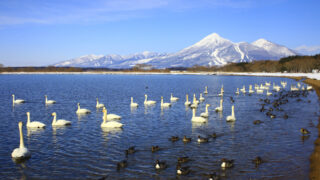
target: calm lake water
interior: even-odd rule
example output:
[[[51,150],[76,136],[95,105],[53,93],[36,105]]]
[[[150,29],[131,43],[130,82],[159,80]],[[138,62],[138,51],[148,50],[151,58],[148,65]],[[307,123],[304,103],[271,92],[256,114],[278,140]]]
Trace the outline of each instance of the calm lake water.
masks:
[[[297,81],[283,78],[235,76],[159,75],[0,75],[0,179],[18,179],[22,178],[33,179],[98,179],[102,177],[112,178],[135,179],[172,179],[176,178],[187,179],[208,179],[203,175],[216,172],[227,179],[308,179],[309,167],[309,157],[313,150],[313,144],[318,134],[316,127],[319,116],[319,104],[317,94],[313,91],[309,92],[308,97],[288,98],[289,103],[282,105],[284,112],[274,111],[278,118],[272,119],[259,111],[262,103],[259,99],[268,97],[264,94],[235,95],[236,88],[270,81],[280,85],[280,81],[288,81],[287,89]],[[208,94],[204,95],[205,101],[197,108],[197,115],[205,111],[205,104],[210,103],[208,123],[203,124],[195,124],[191,122],[192,110],[184,106],[185,93],[192,97],[194,92],[199,98],[199,93],[204,92],[204,86],[208,86]],[[100,128],[102,120],[102,111],[95,108],[97,96],[106,107],[109,113],[114,113],[122,116],[121,122],[125,124],[122,130],[106,131]],[[15,163],[11,158],[11,151],[19,146],[18,121],[24,121],[23,129],[25,144],[32,154],[31,158],[23,163]],[[177,176],[175,168],[177,163],[177,158],[183,156],[189,156],[191,160],[183,166],[190,166],[192,172],[185,176]],[[44,123],[48,126],[43,130],[32,130],[25,128],[28,110],[31,114],[31,121],[39,121]],[[57,118],[71,120],[72,126],[64,128],[52,128],[52,112],[57,112]],[[131,146],[135,146],[138,151],[134,154],[127,157],[128,167],[117,172],[116,167],[117,162],[126,159],[124,151]],[[168,108],[161,111],[159,97],[163,96],[165,102],[169,102],[170,92],[181,99]],[[218,94],[223,83],[224,87],[224,112],[215,114],[214,110],[219,104],[220,98]],[[236,122],[228,124],[225,119],[231,112],[230,95],[234,98]],[[219,136],[204,144],[196,143],[197,135],[208,136],[214,132]],[[167,139],[173,136],[185,136],[192,137],[193,142],[185,144],[181,141],[173,143]],[[79,101],[82,108],[88,108],[93,112],[87,116],[78,117],[75,112]],[[234,159],[234,167],[226,170],[220,168],[221,158]],[[168,166],[166,170],[157,171],[154,167],[156,159],[167,162]],[[158,104],[146,108],[143,104],[145,93],[150,100],[156,100]],[[18,98],[25,99],[25,104],[12,106],[12,93]],[[45,107],[44,100],[44,95],[48,95],[48,99],[54,99],[58,103]],[[260,156],[265,162],[257,167],[251,162],[256,156]],[[303,138],[299,130],[302,126],[311,132],[309,137]],[[129,105],[131,95],[140,106],[136,109],[131,109]],[[161,150],[151,154],[151,145],[159,145]],[[265,122],[259,125],[254,125],[253,120],[260,120]],[[281,117],[285,112],[290,116],[287,120]],[[268,96],[271,101],[279,97]]]

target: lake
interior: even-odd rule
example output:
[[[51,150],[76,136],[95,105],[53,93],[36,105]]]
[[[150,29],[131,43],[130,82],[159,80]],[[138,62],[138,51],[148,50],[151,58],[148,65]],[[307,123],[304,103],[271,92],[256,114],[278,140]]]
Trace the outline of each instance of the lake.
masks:
[[[106,75],[92,74],[84,75],[80,74],[70,75],[41,75],[0,75],[0,163],[0,179],[18,179],[22,178],[51,179],[98,179],[103,177],[121,179],[173,179],[177,177],[183,179],[208,179],[205,175],[216,172],[224,179],[308,179],[309,173],[309,158],[314,148],[313,144],[318,135],[317,128],[319,113],[319,102],[315,91],[309,91],[305,96],[293,97],[288,97],[288,103],[281,105],[282,111],[274,111],[276,118],[272,119],[259,110],[264,102],[259,99],[267,99],[266,94],[245,94],[235,95],[236,88],[257,84],[268,82],[280,85],[280,81],[287,81],[288,85],[282,92],[287,94],[291,84],[298,84],[295,80],[271,77],[227,76],[199,75]],[[205,103],[210,104],[208,122],[201,124],[191,122],[192,110],[184,105],[186,93],[191,101],[194,92],[199,99],[199,94],[203,92],[205,86],[208,86],[208,94],[204,95],[205,101],[201,103],[197,109],[197,115],[205,111]],[[102,120],[102,111],[96,109],[96,98],[105,105],[109,113],[113,113],[122,116],[121,121],[124,125],[122,129],[106,130],[100,127]],[[23,121],[23,131],[25,143],[32,155],[30,159],[21,163],[15,163],[11,157],[12,151],[19,146],[18,121]],[[188,175],[180,176],[176,175],[177,157],[188,156],[191,160],[182,166],[190,166],[191,171]],[[34,130],[26,128],[26,112],[30,112],[32,121],[39,121],[47,124],[45,129]],[[72,122],[71,126],[63,128],[52,128],[52,112],[57,112],[57,119],[65,119]],[[165,109],[160,109],[160,97],[163,96],[165,102],[169,102],[171,93],[180,99],[169,108]],[[224,92],[223,113],[217,113],[213,110],[218,106],[221,99],[218,95],[223,84]],[[234,159],[234,166],[224,170],[220,167],[222,158]],[[180,140],[175,143],[168,140],[171,136],[177,136],[181,138],[185,135],[192,138],[191,143],[184,143]],[[76,116],[77,102],[84,108],[91,110],[91,114],[83,116]],[[206,137],[216,132],[218,138],[210,138],[208,143],[199,144],[196,140],[199,135]],[[167,162],[168,167],[164,170],[155,170],[154,166],[157,159]],[[232,123],[226,122],[226,117],[231,114],[231,105],[235,106],[236,121]],[[144,94],[148,94],[148,99],[157,101],[157,105],[145,107],[143,103],[144,99]],[[27,100],[24,104],[12,106],[12,93],[17,98]],[[116,171],[117,162],[127,159],[128,167]],[[131,146],[135,146],[137,152],[126,157],[124,152]],[[137,109],[130,109],[130,96],[140,105]],[[252,161],[258,155],[265,161],[257,167]],[[44,102],[44,95],[58,103],[46,106]],[[306,128],[312,133],[308,136],[302,136],[299,128]],[[161,149],[157,152],[151,153],[151,145],[158,145]],[[277,92],[267,98],[272,101],[280,97]],[[253,120],[260,120],[264,122],[258,125],[253,124]],[[288,119],[281,118],[285,112],[289,115]],[[232,95],[234,103],[229,100]]]

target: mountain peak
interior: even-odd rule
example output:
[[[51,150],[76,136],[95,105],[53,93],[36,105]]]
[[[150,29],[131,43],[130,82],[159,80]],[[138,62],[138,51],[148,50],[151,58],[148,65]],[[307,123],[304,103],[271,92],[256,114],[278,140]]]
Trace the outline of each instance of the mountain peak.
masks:
[[[251,43],[254,45],[260,47],[262,47],[266,45],[273,44],[273,43],[265,39],[261,38]]]
[[[204,38],[194,45],[197,46],[214,46],[223,44],[227,43],[231,43],[232,42],[228,40],[223,38],[219,35],[217,33],[213,33],[209,35]]]

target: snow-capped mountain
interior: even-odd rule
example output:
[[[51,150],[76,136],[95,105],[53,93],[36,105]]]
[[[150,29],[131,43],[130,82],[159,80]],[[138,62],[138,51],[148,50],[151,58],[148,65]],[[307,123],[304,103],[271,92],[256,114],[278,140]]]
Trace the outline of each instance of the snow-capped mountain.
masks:
[[[176,67],[188,67],[196,65],[212,66],[215,65],[224,65],[230,62],[250,62],[254,60],[277,60],[283,57],[297,55],[297,53],[283,46],[271,42],[264,39],[260,39],[251,43],[243,42],[235,43],[221,37],[218,34],[214,33],[209,35],[193,45],[171,54],[163,54],[145,51],[145,52],[125,56],[117,55],[88,55],[62,62],[54,65],[57,66],[90,67],[126,68],[130,68],[136,64],[150,64],[157,68]]]

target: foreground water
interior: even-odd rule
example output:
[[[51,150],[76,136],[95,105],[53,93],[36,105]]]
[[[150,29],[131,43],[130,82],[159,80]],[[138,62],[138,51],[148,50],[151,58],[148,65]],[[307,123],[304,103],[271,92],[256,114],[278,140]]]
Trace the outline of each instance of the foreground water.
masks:
[[[313,150],[313,145],[318,133],[316,127],[319,115],[319,103],[315,92],[310,92],[307,97],[300,97],[302,101],[297,101],[298,98],[289,98],[289,103],[282,106],[284,112],[277,112],[277,118],[271,119],[259,111],[261,102],[259,100],[267,95],[234,95],[236,88],[255,83],[259,84],[269,80],[278,84],[282,81],[288,81],[288,87],[296,82],[291,79],[264,77],[226,76],[161,75],[0,75],[0,163],[0,179],[36,178],[41,179],[97,179],[102,177],[113,178],[151,179],[164,178],[168,179],[175,178],[206,179],[205,175],[216,171],[224,179],[307,179],[309,171],[309,157]],[[184,107],[185,93],[190,96],[194,93],[198,95],[204,90],[204,86],[208,86],[209,93],[205,97],[205,101],[197,108],[197,115],[205,111],[205,103],[211,104],[209,111],[210,115],[207,124],[196,124],[191,122],[192,110]],[[102,116],[101,110],[95,110],[96,97],[105,104],[108,111],[122,116],[121,122],[125,124],[122,130],[107,131],[101,128]],[[32,154],[31,158],[23,163],[15,163],[11,158],[11,152],[19,145],[18,122],[24,121],[23,131],[26,145]],[[192,160],[184,165],[190,167],[193,172],[183,177],[176,176],[177,157],[189,156]],[[52,112],[57,112],[58,117],[72,121],[72,126],[64,128],[51,128]],[[27,110],[31,113],[31,121],[41,121],[48,126],[43,130],[30,130],[25,127]],[[126,158],[124,152],[129,146],[135,146],[138,151],[134,154],[127,157],[128,167],[116,172],[116,163]],[[164,96],[165,102],[169,102],[170,92],[181,99],[170,108],[161,110],[160,105],[160,97]],[[212,110],[219,105],[220,98],[218,94],[223,83],[224,87],[224,112],[216,113]],[[228,124],[225,119],[231,112],[230,95],[234,98],[236,122]],[[214,132],[218,134],[217,139],[210,139],[209,143],[202,144],[196,143],[197,135],[208,136]],[[78,117],[75,112],[78,101],[85,108],[91,109],[92,113],[86,116]],[[225,170],[220,169],[221,158],[235,159],[235,163],[233,168]],[[193,142],[185,144],[181,141],[173,143],[168,140],[171,136],[185,136],[192,137]],[[168,163],[167,170],[157,171],[153,168],[157,158]],[[17,98],[25,99],[27,103],[12,107],[11,94],[15,94]],[[143,107],[144,94],[148,94],[149,99],[158,101],[155,106]],[[58,102],[54,105],[44,106],[44,94]],[[251,160],[260,155],[265,162],[256,167]],[[304,138],[298,130],[303,127],[311,131],[311,135]],[[140,104],[137,109],[130,109],[130,97],[134,97],[134,101]],[[151,154],[151,145],[159,145],[161,150]],[[259,125],[254,125],[253,120],[260,120],[265,122]],[[289,115],[287,120],[279,116],[285,112]],[[278,97],[270,96],[271,100]]]

